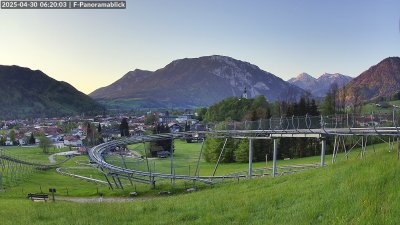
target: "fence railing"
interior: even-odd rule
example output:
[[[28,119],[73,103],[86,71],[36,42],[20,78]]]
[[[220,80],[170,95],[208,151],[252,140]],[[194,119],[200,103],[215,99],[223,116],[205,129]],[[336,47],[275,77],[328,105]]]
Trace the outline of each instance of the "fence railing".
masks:
[[[398,123],[400,114],[393,112],[394,113],[378,114],[365,114],[361,115],[357,114],[340,114],[328,116],[307,116],[309,115],[298,117],[293,116],[291,117],[286,117],[265,119],[261,119],[257,121],[243,121],[239,122],[233,121],[208,124],[207,127],[210,130],[272,130],[270,131],[279,130],[283,130],[328,129],[353,128],[369,128],[373,129],[387,127],[396,128],[400,127]]]

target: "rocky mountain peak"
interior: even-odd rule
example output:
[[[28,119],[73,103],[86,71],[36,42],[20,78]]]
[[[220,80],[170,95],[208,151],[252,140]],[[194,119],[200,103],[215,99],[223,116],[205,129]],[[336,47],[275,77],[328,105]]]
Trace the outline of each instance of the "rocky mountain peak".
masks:
[[[93,98],[109,101],[121,100],[126,98],[133,99],[140,99],[142,104],[154,103],[158,107],[194,107],[211,105],[227,97],[233,96],[238,97],[242,95],[246,87],[249,98],[255,97],[259,95],[263,95],[269,100],[274,100],[292,98],[297,98],[304,93],[304,91],[287,83],[280,78],[272,74],[262,70],[255,65],[226,56],[216,55],[194,58],[186,58],[173,61],[166,66],[154,72],[148,72],[148,74],[135,81],[130,81],[126,80],[123,84],[121,79],[106,87],[98,90],[90,94]],[[290,97],[287,97],[287,93],[290,93]]]
[[[303,72],[304,73],[301,73],[295,77],[290,79],[290,80],[287,81],[291,83],[300,82],[311,82],[316,81],[316,78],[313,77],[307,73]]]
[[[319,78],[315,78],[306,73],[303,73],[287,81],[290,83],[310,92],[313,96],[318,97],[323,97],[326,95],[333,84],[337,84],[339,88],[351,81],[352,79],[351,77],[337,73],[326,73],[322,74]]]

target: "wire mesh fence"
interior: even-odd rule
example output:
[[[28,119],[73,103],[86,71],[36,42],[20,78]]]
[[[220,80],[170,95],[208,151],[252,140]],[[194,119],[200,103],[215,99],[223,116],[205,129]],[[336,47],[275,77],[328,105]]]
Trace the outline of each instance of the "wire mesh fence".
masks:
[[[384,128],[389,127],[397,129],[399,125],[398,123],[400,115],[398,112],[393,111],[393,113],[369,114],[340,114],[328,116],[307,116],[294,117],[296,116],[265,119],[261,119],[257,121],[243,121],[239,122],[235,121],[211,123],[207,126],[209,130],[268,130],[272,131],[279,130],[300,130],[325,129],[356,128]]]

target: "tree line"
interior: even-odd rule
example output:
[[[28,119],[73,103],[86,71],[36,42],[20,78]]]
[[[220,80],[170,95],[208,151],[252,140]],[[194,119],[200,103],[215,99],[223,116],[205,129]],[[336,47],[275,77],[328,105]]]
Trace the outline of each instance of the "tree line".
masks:
[[[272,117],[291,116],[318,116],[320,113],[316,101],[306,96],[301,98],[295,102],[277,102],[271,103],[267,102],[264,96],[259,96],[254,99],[228,98],[210,107],[202,114],[205,122],[214,121],[212,122],[231,121],[256,121],[262,119],[268,119]],[[310,138],[279,138],[279,145],[278,158],[294,158],[316,155],[320,153],[319,140]],[[248,155],[249,141],[246,139],[235,139],[229,138],[227,141],[223,152],[221,156],[221,162],[229,163],[234,162],[244,162],[248,161]],[[271,159],[273,151],[273,140],[254,139],[253,144],[253,161],[264,161],[267,157]],[[217,161],[226,139],[207,138],[205,144],[205,148],[203,152],[203,158],[209,162],[215,162]]]

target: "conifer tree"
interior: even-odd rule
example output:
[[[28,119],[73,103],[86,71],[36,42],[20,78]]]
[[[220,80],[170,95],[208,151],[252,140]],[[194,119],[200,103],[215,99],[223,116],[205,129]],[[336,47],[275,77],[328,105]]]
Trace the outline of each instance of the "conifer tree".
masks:
[[[33,133],[33,131],[31,134],[28,142],[30,145],[35,144],[35,139]]]
[[[125,137],[129,136],[129,127],[128,123],[127,118],[123,118],[122,120],[119,128],[120,130],[121,137]]]

